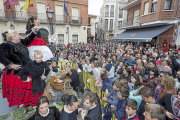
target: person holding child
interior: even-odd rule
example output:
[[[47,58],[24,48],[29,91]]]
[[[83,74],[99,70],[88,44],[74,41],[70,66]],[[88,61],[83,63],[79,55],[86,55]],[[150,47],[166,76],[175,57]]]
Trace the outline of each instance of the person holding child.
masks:
[[[33,26],[31,30],[33,31],[29,34],[29,36],[24,39],[20,39],[20,37],[21,37],[17,31],[13,30],[9,30],[2,34],[5,40],[8,43],[2,43],[0,46],[0,63],[1,63],[6,67],[5,71],[3,75],[2,82],[2,92],[3,98],[6,98],[6,96],[9,103],[9,107],[16,105],[24,104],[24,106],[28,105],[35,105],[37,100],[40,97],[37,95],[33,95],[32,93],[32,89],[28,86],[31,86],[31,82],[22,82],[24,81],[19,78],[19,72],[25,65],[30,63],[31,61],[31,59],[29,57],[29,52],[27,48],[27,44],[28,46],[34,39],[39,29],[37,26]],[[36,102],[34,103],[32,104],[32,102]]]

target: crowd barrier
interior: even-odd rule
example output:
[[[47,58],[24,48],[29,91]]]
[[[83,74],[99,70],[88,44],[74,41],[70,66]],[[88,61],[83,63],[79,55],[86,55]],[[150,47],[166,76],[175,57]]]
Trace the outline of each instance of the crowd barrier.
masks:
[[[84,89],[88,89],[95,93],[97,93],[101,101],[101,105],[103,105],[105,107],[107,104],[107,102],[103,102],[102,99],[102,98],[108,94],[108,90],[106,89],[107,90],[103,93],[101,89],[101,87],[95,87],[96,80],[95,79],[90,73],[85,73],[87,72],[83,71],[83,75]],[[76,63],[67,61],[59,61],[58,64],[59,70],[61,73],[64,69],[65,71],[65,67],[64,67],[67,62],[69,62],[71,64],[71,68],[76,69]],[[117,120],[114,115],[113,113],[112,116],[111,120]],[[87,81],[89,78],[90,82],[88,83]]]

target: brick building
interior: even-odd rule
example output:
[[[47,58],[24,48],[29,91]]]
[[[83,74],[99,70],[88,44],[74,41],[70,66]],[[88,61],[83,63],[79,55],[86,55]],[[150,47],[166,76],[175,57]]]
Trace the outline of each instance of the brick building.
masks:
[[[20,8],[25,4],[26,0],[19,0],[19,6],[14,6],[12,5],[10,10],[8,10],[4,9],[3,3],[7,0],[1,0],[0,3],[0,32],[3,32],[9,29],[11,24],[15,27],[13,28],[18,31],[22,37],[25,37],[26,25],[26,23],[29,17],[34,16],[38,16],[40,23],[41,23],[39,27],[42,34],[42,39],[46,41],[47,42],[52,42],[64,44],[71,43],[75,44],[76,43],[83,42],[87,42],[87,35],[88,15],[88,0],[66,0],[66,4],[68,11],[69,15],[68,17],[64,11],[64,0],[32,0],[33,2],[33,7],[29,8],[28,9],[27,11],[21,10],[20,12]],[[50,28],[49,21],[46,14],[48,1],[49,1],[49,5],[52,10],[54,13],[52,21],[53,25],[53,32],[54,33],[50,34]]]
[[[122,29],[123,28],[127,30],[124,32],[120,35],[115,37],[115,39],[124,40],[134,41],[149,42],[159,44],[162,46],[164,42],[165,43],[171,44],[172,43],[180,44],[180,39],[179,41],[180,35],[179,23],[180,15],[180,5],[179,0],[127,0],[129,1],[123,3],[123,5],[118,8],[121,10],[127,10],[127,19],[122,21],[123,25]],[[147,39],[146,36],[140,36],[142,32],[142,30],[144,30],[148,33],[148,32],[153,34]],[[155,32],[150,32],[151,29],[155,30],[153,31]],[[156,32],[157,29],[153,29],[156,28],[160,31]],[[129,33],[125,36],[123,36],[127,33],[128,31]],[[133,32],[131,34],[129,31]],[[138,36],[137,38],[135,37]]]

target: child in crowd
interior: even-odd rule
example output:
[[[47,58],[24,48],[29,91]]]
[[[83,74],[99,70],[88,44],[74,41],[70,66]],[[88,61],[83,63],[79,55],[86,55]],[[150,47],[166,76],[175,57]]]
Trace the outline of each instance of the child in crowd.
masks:
[[[104,120],[110,120],[112,115],[110,114],[112,114],[109,110],[111,109],[111,105],[117,106],[116,105],[118,104],[119,100],[118,96],[119,90],[119,89],[121,86],[120,82],[116,81],[115,81],[113,86],[113,90],[111,90],[105,97],[104,96],[102,100],[104,100],[102,101],[109,103],[105,106],[104,113],[105,115],[103,117]]]
[[[32,90],[33,94],[39,94],[43,93],[46,86],[46,84],[44,80],[45,80],[50,70],[47,63],[42,61],[43,55],[41,51],[35,51],[34,56],[34,60],[33,62],[28,64],[20,70],[19,75],[21,79],[25,82],[30,82],[32,79]],[[30,76],[32,77],[29,77]]]
[[[160,105],[154,104],[146,104],[144,108],[145,108],[145,112],[143,113],[145,118],[145,120],[163,120],[164,118],[165,112],[164,111],[164,107],[163,109]]]
[[[130,91],[138,89],[140,87],[140,83],[139,76],[133,73],[132,72],[131,78],[131,82],[128,83],[129,87],[129,89]]]
[[[119,100],[118,104],[116,105],[118,106],[111,105],[111,108],[115,109],[113,111],[116,118],[116,119],[121,120],[122,120],[126,113],[125,108],[126,110],[126,105],[125,104],[128,99],[129,93],[129,89],[123,88],[124,89],[120,89],[119,92],[118,96]]]
[[[126,111],[125,109],[126,113],[126,114],[122,120],[140,120],[137,114],[136,115],[137,107],[137,102],[135,100],[131,99],[130,99],[126,101]]]
[[[59,70],[59,66],[58,68],[57,63],[58,62],[54,61],[52,63],[52,72],[51,76],[55,76],[58,72]]]
[[[158,100],[154,94],[154,92],[152,88],[148,87],[144,87],[140,89],[139,94],[141,95],[142,99],[142,100],[138,109],[137,113],[140,119],[140,120],[144,120],[144,115],[143,114],[145,110],[144,109],[144,105],[151,103],[152,104],[159,104],[158,101]]]

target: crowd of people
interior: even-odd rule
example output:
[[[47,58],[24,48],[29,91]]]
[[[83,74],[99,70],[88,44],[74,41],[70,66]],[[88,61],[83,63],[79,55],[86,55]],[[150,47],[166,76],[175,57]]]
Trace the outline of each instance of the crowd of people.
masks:
[[[25,106],[32,105],[37,107],[35,114],[28,119],[33,120],[42,120],[46,119],[57,120],[76,120],[79,113],[81,116],[82,120],[111,120],[113,112],[117,120],[173,120],[171,119],[180,120],[180,50],[180,46],[171,45],[163,44],[163,46],[148,43],[144,47],[142,43],[109,41],[90,43],[82,43],[63,45],[51,43],[46,46],[41,38],[41,34],[38,27],[40,23],[37,17],[32,17],[28,20],[27,27],[27,37],[21,40],[18,32],[14,30],[9,30],[2,34],[7,43],[0,44],[0,63],[5,66],[2,82],[2,88],[3,98],[7,98],[10,107],[14,105]],[[49,107],[49,101],[46,96],[42,96],[46,85],[45,81],[44,81],[50,72],[50,68],[52,71],[52,76],[60,71],[58,69],[63,69],[63,76],[70,76],[71,80],[71,85],[74,91],[84,93],[84,87],[82,73],[84,71],[91,74],[97,82],[93,85],[96,87],[100,87],[103,93],[108,89],[108,94],[102,98],[102,102],[107,102],[106,107],[101,110],[100,99],[96,93],[89,92],[84,95],[84,106],[90,110],[87,111],[78,107],[78,99],[73,95],[64,95],[61,100],[65,102],[64,110],[60,111],[54,107]],[[70,61],[60,68],[59,68],[57,63],[64,60]],[[76,69],[72,69],[70,62],[72,61],[76,63]],[[47,60],[52,60],[52,70],[47,64]],[[89,79],[85,82],[90,83]],[[61,80],[56,82],[62,82]],[[104,114],[102,118],[102,113]]]
[[[104,120],[110,120],[112,116],[112,112],[107,110],[112,110],[115,116],[119,120],[134,120],[138,119],[143,120],[150,120],[154,118],[161,120],[165,119],[167,120],[174,119],[178,119],[180,116],[179,112],[180,108],[180,91],[179,93],[180,85],[180,46],[170,45],[167,48],[167,44],[163,44],[163,46],[157,45],[152,45],[147,43],[145,47],[140,43],[123,42],[111,41],[106,41],[103,43],[94,43],[96,44],[91,43],[87,44],[83,43],[75,44],[76,45],[68,44],[67,46],[58,44],[53,47],[53,43],[49,45],[50,49],[53,49],[53,53],[55,57],[52,59],[55,63],[59,61],[65,60],[72,61],[76,62],[76,69],[79,74],[83,71],[92,74],[96,81],[95,87],[101,87],[103,92],[107,89],[109,93],[101,99],[108,103],[104,110]],[[64,67],[68,70],[71,65],[67,63]],[[87,84],[91,81],[87,80]],[[82,82],[81,78],[79,81]]]

